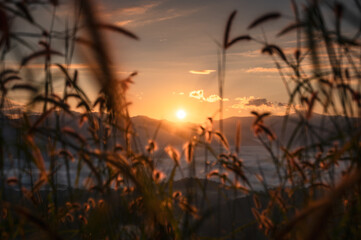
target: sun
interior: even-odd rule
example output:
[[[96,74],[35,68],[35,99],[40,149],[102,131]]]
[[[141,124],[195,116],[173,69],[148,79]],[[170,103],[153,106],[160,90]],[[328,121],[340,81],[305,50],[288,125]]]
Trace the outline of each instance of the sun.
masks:
[[[184,118],[188,115],[187,114],[183,109],[179,109],[176,113],[177,118],[181,120],[186,119]]]

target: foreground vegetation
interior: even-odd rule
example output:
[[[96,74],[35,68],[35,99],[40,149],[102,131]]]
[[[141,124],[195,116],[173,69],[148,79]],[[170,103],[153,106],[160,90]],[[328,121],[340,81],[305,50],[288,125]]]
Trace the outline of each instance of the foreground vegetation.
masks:
[[[293,0],[294,20],[277,35],[295,34],[295,49],[285,51],[280,46],[246,35],[235,36],[232,25],[237,12],[231,13],[225,28],[219,63],[219,95],[223,97],[227,51],[234,45],[255,41],[261,44],[261,52],[272,57],[289,94],[288,110],[282,128],[289,131],[290,112],[296,112],[297,120],[285,140],[265,124],[269,113],[254,113],[253,130],[273,161],[279,181],[277,187],[269,188],[261,172],[258,178],[264,187],[264,191],[255,191],[247,178],[240,154],[240,126],[235,126],[235,146],[230,146],[222,133],[222,120],[218,132],[211,119],[206,127],[200,125],[198,133],[186,141],[181,152],[171,145],[159,150],[154,139],[149,139],[147,146],[141,146],[128,111],[127,90],[136,72],[124,79],[116,79],[109,50],[103,35],[104,30],[137,40],[137,36],[128,30],[99,21],[91,1],[76,0],[74,7],[74,21],[66,24],[64,31],[46,29],[34,20],[31,11],[43,4],[53,9],[51,19],[56,17],[57,1],[9,1],[0,3],[1,57],[1,104],[0,175],[1,239],[181,239],[211,237],[222,239],[250,238],[289,239],[359,239],[361,234],[361,181],[360,158],[361,118],[360,30],[358,26],[361,6],[358,0],[354,0],[352,10],[340,3],[311,1],[301,9]],[[100,87],[99,95],[92,101],[79,83],[78,71],[72,67],[75,46],[82,49],[79,54],[92,72]],[[14,111],[9,95],[20,91],[29,95],[27,106],[42,110],[38,115],[29,111]],[[173,163],[172,173],[167,176],[156,167],[155,151],[163,151]],[[207,179],[195,179],[195,155],[200,148],[204,151]],[[250,23],[249,29],[257,28],[265,22],[283,18],[281,14],[274,12],[263,15]],[[41,83],[33,81],[30,63],[39,61],[42,65],[44,78]],[[13,32],[12,25],[19,19],[29,25],[34,32]],[[184,171],[180,167],[181,158],[188,162],[184,180],[174,181],[176,171]],[[311,125],[314,109],[322,109],[320,125]],[[10,64],[17,52],[30,53],[21,57],[19,67]],[[66,185],[59,184],[59,169],[65,169]],[[58,95],[54,89],[60,78],[64,90]],[[222,145],[217,149],[211,146],[214,138]],[[342,21],[350,24],[346,31],[342,31]],[[324,15],[332,12],[331,25]],[[73,112],[71,106],[75,106],[81,114]],[[88,169],[87,176],[82,176],[83,169]],[[334,128],[325,130],[326,123]],[[39,45],[34,48],[34,39]],[[339,116],[332,119],[328,115]]]

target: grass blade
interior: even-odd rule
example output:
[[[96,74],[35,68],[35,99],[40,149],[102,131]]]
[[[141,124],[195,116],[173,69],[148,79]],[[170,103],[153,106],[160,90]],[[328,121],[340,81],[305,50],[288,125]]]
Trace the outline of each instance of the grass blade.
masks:
[[[255,20],[248,26],[248,30],[253,28],[267,21],[274,20],[275,20],[281,17],[281,14],[277,12],[270,12],[272,13],[268,13],[264,15],[263,15]]]

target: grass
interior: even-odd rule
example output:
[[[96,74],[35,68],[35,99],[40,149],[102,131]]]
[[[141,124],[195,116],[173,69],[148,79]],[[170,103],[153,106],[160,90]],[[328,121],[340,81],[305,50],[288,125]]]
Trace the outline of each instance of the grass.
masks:
[[[293,53],[289,54],[279,46],[246,34],[232,38],[236,11],[231,13],[225,27],[223,43],[219,45],[219,96],[223,99],[226,80],[227,52],[233,45],[254,41],[260,44],[260,52],[271,56],[289,94],[288,110],[284,118],[283,133],[279,136],[267,124],[270,113],[252,112],[254,119],[252,129],[274,164],[279,182],[277,187],[268,188],[261,171],[258,177],[264,187],[263,191],[255,191],[246,174],[247,168],[240,157],[241,125],[235,126],[235,146],[230,146],[223,133],[222,100],[220,107],[220,127],[218,132],[210,119],[207,127],[200,127],[200,133],[185,141],[182,153],[170,145],[163,149],[157,149],[156,137],[159,127],[152,139],[138,139],[128,109],[127,91],[136,72],[123,79],[117,79],[113,71],[111,52],[103,35],[105,30],[139,41],[138,36],[124,28],[105,23],[95,14],[95,3],[79,0],[74,3],[74,22],[66,22],[64,31],[56,31],[53,23],[48,30],[35,21],[32,15],[35,8],[44,5],[50,8],[50,19],[57,19],[58,2],[0,2],[1,36],[0,42],[1,58],[0,74],[1,82],[1,125],[0,154],[0,203],[1,209],[0,230],[2,239],[197,239],[201,238],[234,239],[253,237],[259,239],[360,239],[360,156],[361,75],[359,69],[360,31],[354,20],[360,18],[339,2],[309,2],[301,9],[293,0],[294,20],[278,33],[279,38],[287,34],[295,34],[296,43]],[[84,50],[77,53],[88,66],[100,86],[97,98],[92,101],[85,90],[79,84],[79,73],[71,68],[76,46]],[[35,106],[42,111],[34,115],[30,111],[12,112],[8,96],[17,91],[27,92],[29,106]],[[173,161],[172,172],[167,176],[156,167],[156,150]],[[248,29],[256,29],[266,22],[287,17],[272,11],[250,22]],[[44,80],[40,83],[32,81],[32,73],[27,67],[30,62],[42,63]],[[203,151],[206,179],[195,179],[196,165],[195,160],[199,151]],[[11,24],[19,19],[31,26],[32,32],[13,32]],[[181,173],[188,178],[175,182],[175,174],[182,169],[179,162],[182,157],[187,160],[189,171]],[[27,54],[19,59],[20,68],[9,68],[8,63],[16,51]],[[55,92],[56,77],[54,67],[60,72],[63,89],[61,95]],[[333,14],[333,24],[325,24],[325,10]],[[352,25],[351,32],[344,32],[341,27],[344,20]],[[60,168],[65,169],[66,186],[60,184]],[[314,109],[321,109],[322,113],[314,126]],[[212,169],[208,161],[215,157],[217,169]],[[361,13],[361,4],[354,0],[355,11]],[[75,104],[82,113],[76,114],[70,107]],[[218,140],[220,147],[215,149],[211,139]],[[237,197],[246,194],[244,198]]]

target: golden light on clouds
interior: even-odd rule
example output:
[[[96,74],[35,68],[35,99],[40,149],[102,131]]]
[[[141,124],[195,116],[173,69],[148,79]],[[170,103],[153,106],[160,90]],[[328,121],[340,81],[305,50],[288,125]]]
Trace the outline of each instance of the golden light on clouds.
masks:
[[[118,21],[115,23],[116,25],[121,27],[129,24],[133,22],[133,20],[126,20],[122,21]]]
[[[201,100],[207,102],[213,103],[214,102],[221,101],[222,99],[222,98],[215,94],[213,94],[207,97],[204,96],[204,90],[196,90],[189,93],[189,97]],[[229,101],[229,99],[228,98],[224,98],[223,101]]]
[[[119,10],[115,12],[119,14],[132,15],[139,15],[144,14],[151,9],[154,8],[160,4],[160,2],[158,2],[154,3],[147,4],[140,6],[136,6],[125,8]]]
[[[216,71],[217,70],[190,70],[189,73],[194,74],[203,75],[207,75]]]
[[[254,67],[256,68],[251,68],[247,70],[246,69],[246,73],[277,73],[280,71],[276,68],[270,68],[258,67]]]
[[[288,105],[284,103],[276,102],[272,102],[268,100],[265,98],[260,98],[252,96],[249,97],[241,97],[234,99],[238,102],[237,103],[232,105],[233,110],[234,109],[238,109],[239,112],[248,112],[252,111],[263,112],[271,112],[272,114],[281,115],[285,113],[287,109]]]

